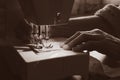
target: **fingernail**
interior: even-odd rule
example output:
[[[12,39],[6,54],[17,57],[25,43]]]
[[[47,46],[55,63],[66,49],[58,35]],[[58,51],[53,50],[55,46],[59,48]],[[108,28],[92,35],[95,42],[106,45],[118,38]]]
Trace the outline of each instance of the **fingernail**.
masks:
[[[70,46],[66,45],[65,46],[64,44],[63,49],[68,50],[72,49]]]
[[[63,47],[65,44],[66,43],[61,43],[60,46],[60,48],[64,48]]]

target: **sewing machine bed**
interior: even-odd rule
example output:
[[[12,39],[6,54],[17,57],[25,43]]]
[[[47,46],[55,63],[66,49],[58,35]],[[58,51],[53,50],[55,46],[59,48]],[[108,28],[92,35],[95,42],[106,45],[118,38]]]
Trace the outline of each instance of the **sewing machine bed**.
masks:
[[[42,52],[38,53],[37,54],[33,51],[27,46],[19,46],[7,47],[7,51],[3,51],[5,52],[4,55],[5,58],[11,71],[16,77],[21,78],[21,80],[56,80],[64,78],[69,76],[76,75],[81,75],[86,78],[88,77],[88,73],[89,59],[89,54],[85,53],[77,53],[72,51],[68,51],[64,50],[59,47],[60,42],[63,42],[64,39],[55,39],[54,41],[52,40],[54,42],[53,45],[54,47],[50,50],[43,50]]]

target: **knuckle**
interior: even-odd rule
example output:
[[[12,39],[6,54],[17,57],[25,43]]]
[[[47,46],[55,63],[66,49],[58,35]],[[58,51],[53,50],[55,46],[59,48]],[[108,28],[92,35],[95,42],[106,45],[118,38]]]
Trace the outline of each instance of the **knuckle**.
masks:
[[[100,29],[95,29],[91,31],[95,34],[105,35],[104,34],[106,33]]]
[[[82,38],[87,39],[90,35],[86,33],[82,33],[81,36]]]
[[[94,29],[94,32],[104,32],[100,29]]]

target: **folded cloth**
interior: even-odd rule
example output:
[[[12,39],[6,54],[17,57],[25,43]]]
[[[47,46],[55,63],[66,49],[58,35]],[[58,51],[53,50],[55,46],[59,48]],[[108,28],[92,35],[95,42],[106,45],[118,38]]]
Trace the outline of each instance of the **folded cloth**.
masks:
[[[100,76],[94,76],[98,78],[100,77],[101,80],[105,79],[106,78],[111,78],[111,79],[120,77],[120,62],[112,59],[109,57],[96,51],[91,51],[90,54],[90,56],[95,57],[91,59],[91,57],[89,61],[90,65],[88,65],[92,68],[90,68],[90,72],[92,72],[92,75],[95,74]],[[96,80],[98,80],[97,78]]]
[[[104,68],[103,70],[102,64],[98,59],[91,56],[90,55],[89,62],[89,80],[108,80],[109,79],[109,75],[108,77],[104,72]]]
[[[119,34],[120,30],[120,9],[116,6],[112,4],[109,4],[107,5],[101,9],[96,12],[95,15],[99,16],[103,18],[109,22],[113,27],[114,30],[115,28],[115,30],[118,34],[119,36],[120,32]]]

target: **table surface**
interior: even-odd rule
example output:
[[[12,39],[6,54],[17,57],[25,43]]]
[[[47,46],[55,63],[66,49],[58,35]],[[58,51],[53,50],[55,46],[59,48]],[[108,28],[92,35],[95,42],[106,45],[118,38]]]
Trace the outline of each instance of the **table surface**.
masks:
[[[19,54],[23,59],[24,61],[28,63],[31,62],[45,60],[50,59],[63,57],[72,56],[80,54],[80,51],[79,53],[67,50],[62,50],[64,49],[60,48],[60,44],[66,39],[64,38],[57,38],[49,40],[48,44],[49,43],[51,43],[53,46],[53,48],[49,49],[43,49],[38,51],[41,53],[36,53],[31,50],[28,46],[14,46]]]

